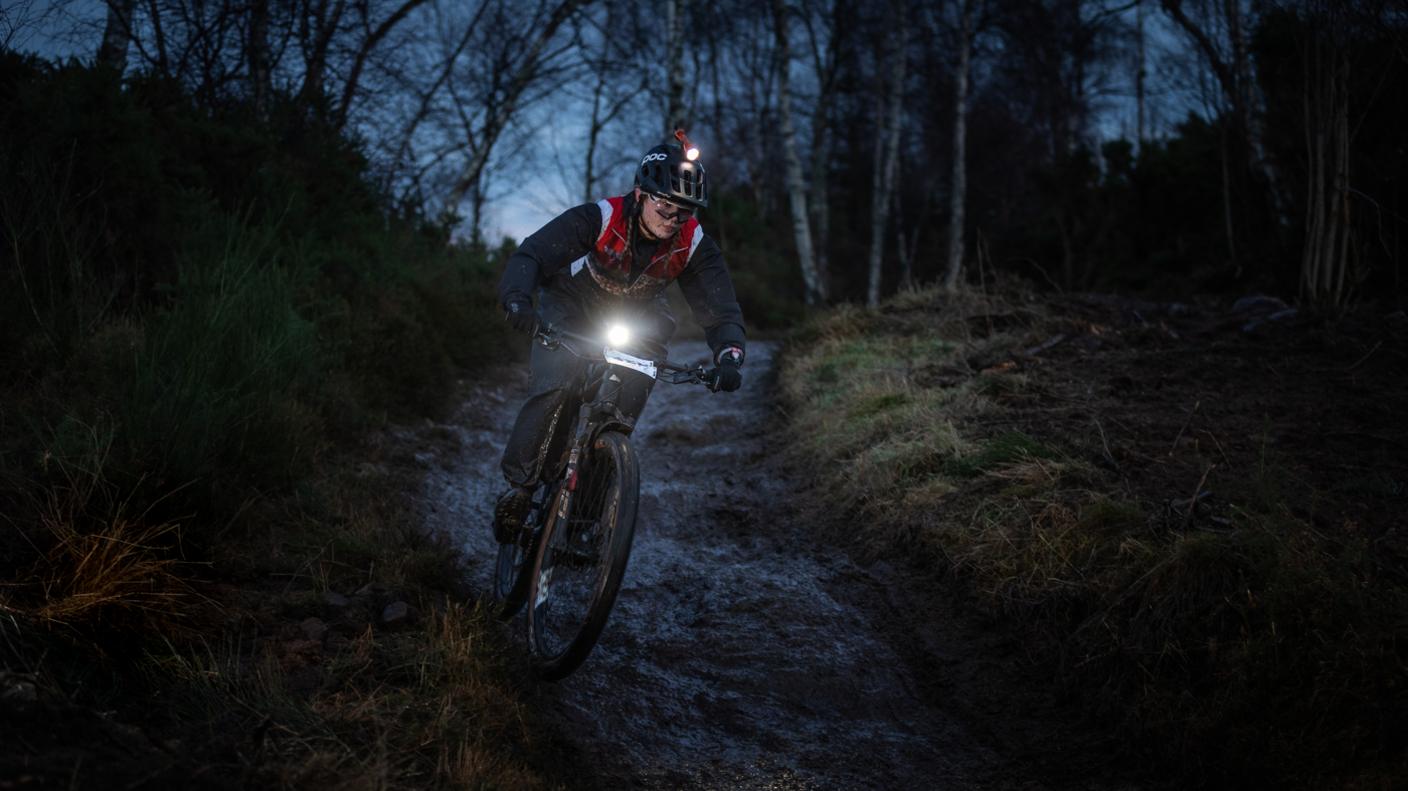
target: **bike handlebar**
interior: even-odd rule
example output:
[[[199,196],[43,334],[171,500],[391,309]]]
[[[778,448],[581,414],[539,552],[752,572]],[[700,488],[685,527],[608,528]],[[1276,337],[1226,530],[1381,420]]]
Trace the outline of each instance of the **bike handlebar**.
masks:
[[[604,361],[604,355],[583,353],[569,344],[562,344],[563,337],[603,348],[607,345],[599,340],[555,326],[538,316],[535,330],[533,336],[549,348],[563,347],[576,356],[595,361]],[[657,380],[673,384],[702,384],[715,392],[718,380],[718,371],[717,367],[706,370],[702,365],[688,366],[682,365],[665,360],[652,360],[657,367],[670,375],[657,375]]]

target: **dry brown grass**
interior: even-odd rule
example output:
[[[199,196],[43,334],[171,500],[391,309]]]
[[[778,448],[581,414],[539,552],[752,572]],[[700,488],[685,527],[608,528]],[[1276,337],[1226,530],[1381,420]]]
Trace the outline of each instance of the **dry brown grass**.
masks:
[[[87,455],[51,460],[43,496],[30,499],[27,522],[8,514],[29,555],[0,591],[0,613],[14,620],[18,633],[0,635],[0,658],[6,669],[23,668],[39,687],[41,700],[70,698],[91,670],[119,673],[128,680],[118,691],[104,691],[102,718],[64,703],[66,716],[120,740],[135,732],[151,754],[88,755],[77,776],[97,785],[118,761],[124,771],[185,782],[210,773],[236,778],[243,787],[378,789],[469,788],[535,789],[560,787],[558,766],[567,762],[522,702],[526,659],[513,651],[500,626],[461,590],[458,558],[452,548],[421,533],[404,493],[419,490],[414,471],[393,469],[368,477],[337,466],[301,498],[262,502],[248,516],[255,527],[223,539],[209,563],[191,564],[180,559],[181,524],[152,517],[154,509],[135,510],[104,477],[103,443],[90,441]],[[48,751],[18,760],[66,778],[68,755],[87,749],[54,733]],[[390,597],[411,603],[414,614],[408,626],[385,628],[379,617]],[[312,616],[324,621],[324,637],[310,640],[301,627]],[[331,606],[324,596],[335,590],[348,595],[352,603]]]
[[[799,460],[820,473],[813,494],[818,519],[834,519],[871,552],[930,558],[967,587],[979,607],[1002,615],[1028,638],[1034,654],[1055,665],[1082,700],[1192,776],[1236,785],[1249,778],[1331,786],[1360,771],[1371,786],[1376,772],[1404,768],[1400,726],[1408,726],[1408,666],[1401,662],[1408,594],[1390,532],[1374,547],[1356,519],[1327,512],[1331,501],[1287,474],[1288,459],[1268,457],[1264,412],[1218,436],[1204,429],[1216,465],[1184,446],[1193,398],[1170,418],[1167,395],[1152,401],[1150,392],[1170,381],[1205,382],[1204,349],[1138,312],[1106,316],[1108,301],[1043,306],[1021,292],[997,295],[906,292],[874,312],[846,306],[800,330],[783,358],[780,382]],[[1230,415],[1234,397],[1263,410],[1280,395],[1260,391],[1261,382],[1244,381],[1204,404]],[[1357,499],[1395,490],[1387,469],[1366,480],[1361,463],[1350,481],[1337,484]],[[1216,513],[1187,499],[1207,487],[1218,490]],[[1280,426],[1282,436],[1308,430],[1302,424]],[[1224,351],[1231,371],[1246,364]]]
[[[247,712],[241,726],[254,729],[267,717],[266,729],[279,738],[267,741],[257,763],[257,777],[278,787],[370,789],[471,788],[536,789],[560,787],[555,767],[567,761],[550,747],[551,733],[538,726],[522,698],[526,658],[511,646],[497,621],[462,590],[459,560],[453,547],[422,532],[402,493],[420,489],[417,474],[394,466],[372,474],[343,469],[324,482],[322,503],[314,510],[292,509],[282,515],[290,521],[251,538],[241,554],[259,556],[276,578],[286,581],[276,599],[285,615],[262,615],[263,647],[229,646],[202,664],[220,666],[220,673],[184,673],[185,698]],[[410,629],[384,630],[377,619],[383,599],[370,606],[354,603],[368,620],[349,634],[348,611],[328,612],[322,594],[333,591],[350,592],[367,586],[413,604],[416,622]],[[309,614],[326,618],[334,634],[310,657],[290,656],[288,639],[279,637]],[[315,689],[293,677],[318,669]]]
[[[81,634],[95,628],[136,630],[144,634],[164,634],[181,628],[194,607],[202,602],[181,575],[180,523],[153,518],[151,506],[138,512],[104,476],[107,448],[97,430],[89,428],[90,440],[82,457],[45,459],[51,481],[29,496],[28,507],[11,517],[11,525],[30,553],[31,561],[0,589],[0,609],[46,628],[60,628]]]
[[[56,543],[45,558],[36,583],[42,591],[40,603],[28,611],[29,616],[67,626],[112,620],[117,612],[125,622],[136,618],[163,625],[182,613],[189,591],[172,571],[177,561],[166,554],[180,527],[174,524],[142,525],[117,518],[93,533],[80,533],[70,525],[59,523],[45,525]]]
[[[175,652],[153,660],[153,670],[169,683],[174,681],[191,720],[217,722],[241,737],[256,734],[257,753],[251,768],[255,784],[286,788],[388,789],[467,788],[537,789],[562,787],[544,772],[540,754],[548,736],[536,729],[511,680],[511,658],[492,635],[492,618],[482,607],[451,602],[431,610],[417,629],[380,635],[370,628],[350,641],[325,664],[322,682],[313,692],[293,688],[286,665],[271,642],[247,657],[234,645],[198,654]]]

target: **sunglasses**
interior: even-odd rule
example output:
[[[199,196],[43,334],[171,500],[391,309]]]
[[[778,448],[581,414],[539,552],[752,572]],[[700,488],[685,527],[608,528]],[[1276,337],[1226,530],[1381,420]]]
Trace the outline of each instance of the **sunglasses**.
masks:
[[[695,212],[695,208],[691,206],[682,206],[669,200],[651,193],[646,193],[648,197],[655,206],[656,212],[664,219],[682,222],[693,216]]]

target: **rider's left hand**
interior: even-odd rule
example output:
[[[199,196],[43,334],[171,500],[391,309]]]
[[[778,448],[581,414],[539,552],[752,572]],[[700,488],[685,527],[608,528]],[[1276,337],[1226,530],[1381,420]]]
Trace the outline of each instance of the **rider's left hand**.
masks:
[[[715,371],[715,379],[711,389],[715,391],[732,392],[738,390],[741,385],[741,365],[743,357],[742,349],[737,347],[728,347],[720,352],[718,356],[718,365]]]

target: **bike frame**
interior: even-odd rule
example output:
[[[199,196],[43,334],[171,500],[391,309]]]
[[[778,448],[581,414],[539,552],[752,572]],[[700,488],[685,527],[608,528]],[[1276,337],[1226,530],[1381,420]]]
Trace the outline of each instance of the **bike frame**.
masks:
[[[616,404],[626,381],[615,372],[616,368],[628,369],[657,381],[665,381],[672,384],[697,383],[712,384],[712,379],[702,366],[686,367],[663,361],[646,360],[611,349],[599,340],[543,324],[536,335],[547,348],[561,348],[591,362],[583,378],[582,393],[594,393],[594,398],[582,403],[578,411],[576,436],[570,447],[567,465],[552,513],[552,520],[567,520],[578,482],[583,450],[589,447],[601,432],[612,429],[619,429],[628,436],[634,430],[634,420],[621,413]],[[600,355],[580,351],[564,340],[581,342],[604,350]]]
[[[639,471],[628,440],[636,422],[619,409],[622,389],[633,375],[674,384],[706,384],[713,390],[717,382],[716,370],[706,371],[702,365],[690,367],[632,356],[606,342],[543,324],[534,332],[534,339],[550,349],[562,348],[589,363],[572,385],[580,402],[569,446],[558,452],[534,496],[535,517],[512,542],[500,544],[494,575],[495,594],[503,604],[498,616],[507,621],[527,602],[530,648],[546,657],[534,665],[543,678],[558,679],[575,670],[591,651],[613,605],[629,555],[638,507]],[[579,527],[573,523],[579,481],[583,482],[582,496],[594,496],[591,483],[598,474],[584,465],[594,464],[595,449],[601,446],[612,464],[620,465],[628,483],[615,487],[619,500],[589,503],[592,510],[602,509],[600,516],[588,517],[585,523],[627,527],[619,542],[583,553],[573,547]],[[595,569],[583,611],[559,622],[544,605],[553,600],[553,572],[562,568]],[[559,649],[557,635],[563,625],[569,628],[567,640]],[[538,641],[547,639],[552,648],[543,648]],[[573,592],[584,590],[570,581]],[[548,440],[557,445],[556,434]]]

